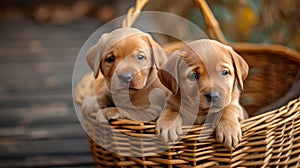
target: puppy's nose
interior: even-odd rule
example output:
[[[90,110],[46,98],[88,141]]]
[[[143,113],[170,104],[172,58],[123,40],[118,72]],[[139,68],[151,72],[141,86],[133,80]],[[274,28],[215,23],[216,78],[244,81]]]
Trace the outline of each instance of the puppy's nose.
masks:
[[[133,77],[133,73],[129,72],[125,72],[127,73],[124,73],[120,75],[119,76],[120,79],[125,83],[130,83],[132,81]]]
[[[206,98],[208,102],[212,103],[217,101],[220,100],[221,96],[219,92],[215,91],[212,91],[212,92],[205,94],[205,98]]]

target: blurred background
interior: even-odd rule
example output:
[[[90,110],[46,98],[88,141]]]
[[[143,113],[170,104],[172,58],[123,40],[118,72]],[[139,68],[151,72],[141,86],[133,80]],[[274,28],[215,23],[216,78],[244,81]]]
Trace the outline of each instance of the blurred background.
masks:
[[[300,48],[299,32],[300,16],[300,11],[298,10],[300,6],[300,2],[293,0],[207,0],[220,24],[220,25],[228,41],[244,41],[258,43],[273,43],[287,45],[292,48],[296,49]],[[56,25],[65,26],[83,19],[90,19],[97,20],[100,25],[126,13],[128,8],[136,3],[134,0],[120,1],[122,0],[68,0],[64,1],[52,0],[31,0],[30,2],[23,0],[13,0],[9,1],[0,1],[0,19],[3,21],[17,22],[21,20],[28,19],[39,25],[47,25],[52,26]],[[167,0],[161,1],[150,0],[144,10],[161,11],[173,13],[186,18],[192,21],[205,30],[205,26],[201,12],[195,6],[193,1]]]
[[[76,57],[87,38],[102,25],[117,17],[124,15],[130,7],[135,4],[135,0],[67,0],[63,1],[55,0],[33,0],[29,1],[21,0],[2,0],[0,4],[0,129],[0,167],[93,167],[92,155],[90,156],[88,143],[85,133],[78,120],[74,109],[72,97],[72,73]],[[300,50],[300,0],[207,0],[214,14],[218,20],[227,40],[234,42],[272,43],[285,45],[295,50]],[[179,15],[190,20],[206,31],[202,15],[192,0],[183,1],[179,0],[150,0],[144,10],[164,11]]]

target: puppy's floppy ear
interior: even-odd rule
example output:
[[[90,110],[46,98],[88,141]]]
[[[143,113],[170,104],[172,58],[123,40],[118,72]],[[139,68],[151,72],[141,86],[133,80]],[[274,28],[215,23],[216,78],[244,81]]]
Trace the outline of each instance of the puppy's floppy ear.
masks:
[[[175,54],[173,54],[168,60],[158,71],[158,76],[162,84],[166,87],[175,95],[179,92],[179,88],[178,84],[179,80],[179,67],[181,63],[181,59],[179,55]]]
[[[94,77],[97,78],[99,71],[100,62],[98,67],[96,66],[96,62],[98,59],[96,58],[100,56],[97,55],[99,54],[98,50],[99,50],[98,44],[95,44],[95,45],[91,47],[88,51],[86,55],[86,59],[89,66],[93,71],[94,73]]]
[[[94,77],[97,78],[100,70],[99,71],[100,66],[100,62],[101,62],[102,55],[100,55],[100,46],[102,42],[106,40],[107,34],[106,32],[105,34],[103,34],[96,44],[91,47],[87,52],[86,57],[87,62],[89,66],[93,71],[94,73]]]
[[[231,56],[233,62],[234,68],[238,82],[239,86],[240,84],[241,89],[243,89],[243,81],[247,78],[249,69],[248,65],[245,60],[230,47],[227,47],[228,51]]]
[[[162,47],[156,42],[155,42],[149,34],[146,34],[145,38],[146,38],[151,48],[152,55],[154,62],[155,66],[159,69],[167,60],[167,56],[166,53]]]

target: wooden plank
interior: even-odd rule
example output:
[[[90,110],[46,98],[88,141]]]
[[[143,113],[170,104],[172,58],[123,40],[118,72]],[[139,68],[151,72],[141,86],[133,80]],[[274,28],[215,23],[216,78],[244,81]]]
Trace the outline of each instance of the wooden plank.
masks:
[[[53,66],[53,69],[56,69],[62,73],[58,73],[53,74],[52,70],[36,73],[31,73],[39,70],[39,68],[32,68],[20,72],[18,76],[14,76],[13,73],[5,72],[0,73],[0,78],[4,81],[0,85],[1,86],[0,91],[0,95],[2,94],[6,95],[19,93],[28,94],[34,94],[34,91],[41,93],[42,92],[46,94],[49,92],[59,92],[70,89],[71,92],[72,85],[73,65],[68,67],[62,68],[58,66]],[[8,71],[13,72],[13,68],[7,68]]]
[[[0,139],[4,141],[7,140],[38,140],[49,139],[53,139],[82,138],[86,138],[86,134],[85,132],[79,123],[64,124],[56,124],[58,123],[50,125],[51,124],[39,125],[20,126],[12,127],[1,127],[0,130]]]
[[[2,82],[4,83],[3,84],[9,83],[7,84],[14,83],[16,83],[20,85],[20,83],[26,84],[27,83],[31,84],[36,87],[39,87],[35,84],[45,85],[49,87],[50,87],[53,85],[54,85],[60,81],[58,80],[65,82],[69,82],[71,85],[72,75],[72,71],[71,69],[66,72],[54,74],[45,75],[36,73],[37,74],[29,74],[28,72],[28,76],[22,76],[18,77],[14,76],[9,76],[9,74],[6,75],[6,77],[2,76],[0,76],[1,78],[6,80]],[[30,81],[28,80],[32,80],[34,79],[36,80],[36,84],[35,81]],[[28,81],[28,82],[26,81],[27,79]],[[10,85],[6,85],[8,86]],[[24,89],[26,89],[25,87]],[[24,82],[25,81],[27,82]]]
[[[62,48],[52,49],[46,48],[48,49],[43,49],[40,51],[36,53],[30,53],[29,49],[18,49],[20,48],[4,49],[0,48],[0,53],[1,63],[16,62],[33,62],[37,63],[45,61],[72,61],[74,62],[76,57],[78,54],[81,47],[81,45],[75,45],[74,48]],[[0,44],[2,44],[1,41]]]
[[[40,25],[30,20],[21,20],[17,22],[9,22],[1,21],[0,26],[1,39],[4,41],[8,41],[10,40],[15,41],[19,40],[40,39],[46,40],[53,39],[60,39],[62,40],[84,38],[82,39],[87,39],[92,33],[100,27],[101,23],[94,20],[82,20],[73,23],[69,25],[63,26]]]
[[[4,98],[14,96],[22,96],[19,94],[25,95],[48,94],[52,94],[71,93],[72,85],[73,66],[61,71],[61,73],[50,74],[49,72],[31,73],[38,70],[27,70],[27,73],[21,72],[19,76],[15,76],[10,73],[0,75],[2,81],[0,84],[0,98]],[[88,70],[83,70],[80,75],[89,72],[89,69],[86,67],[84,68]],[[57,67],[53,67],[59,70],[62,70]],[[81,78],[83,77],[78,77]]]
[[[69,106],[65,103],[64,102],[62,103],[50,103],[46,106],[37,106],[28,108],[28,107],[19,108],[1,109],[0,116],[0,126],[4,127],[11,126],[19,126],[24,125],[22,126],[31,125],[50,125],[56,123],[56,124],[65,123],[78,123],[78,119],[73,106]]]
[[[19,39],[18,41],[11,40],[5,41],[1,39],[0,40],[1,45],[0,48],[1,53],[0,56],[4,56],[6,55],[2,53],[22,54],[27,53],[31,53],[33,54],[37,52],[30,52],[32,47],[37,47],[41,53],[46,53],[42,50],[49,51],[54,51],[52,52],[59,51],[66,51],[64,52],[71,51],[76,51],[80,49],[78,47],[82,46],[87,39],[84,37],[75,37],[74,39],[73,35],[71,38],[62,40],[39,39],[34,38],[26,40]],[[61,37],[54,35],[53,35],[51,39],[60,39]],[[65,55],[52,55],[56,57],[61,57]],[[89,34],[87,33],[83,33],[87,35]]]
[[[27,83],[23,85],[21,83],[17,84],[12,84],[9,88],[8,86],[4,84],[0,84],[1,89],[0,90],[0,101],[2,100],[15,99],[19,99],[22,97],[28,98],[35,97],[45,97],[48,95],[50,96],[55,94],[60,95],[70,95],[72,90],[72,85],[70,81],[62,83],[58,83],[59,82],[54,79],[53,84],[52,81],[48,84],[43,84],[47,82],[42,82],[36,81],[31,83]]]
[[[57,98],[57,101],[66,100],[72,100],[72,96],[71,93],[67,94],[66,93],[62,93],[60,94],[48,94],[30,95],[23,95],[12,97],[0,97],[0,102],[2,101],[25,101],[32,102],[39,101],[44,102],[42,101],[54,100],[54,102]],[[15,102],[11,102],[13,103]]]
[[[56,61],[56,60],[52,61],[34,62],[10,62],[6,63],[0,62],[0,70],[4,71],[0,73],[1,78],[5,77],[8,79],[12,79],[17,78],[24,79],[24,77],[34,77],[38,78],[45,77],[40,75],[68,75],[72,76],[72,74],[75,64],[77,64],[84,67],[81,68],[88,68],[88,67],[84,57],[83,59],[85,60],[82,60],[75,62],[75,59],[73,60]]]
[[[72,77],[67,77],[63,79],[58,77],[52,76],[40,81],[38,80],[32,80],[28,82],[25,83],[20,81],[11,81],[13,80],[5,81],[0,84],[0,96],[5,96],[4,99],[6,99],[10,97],[16,97],[24,95],[29,95],[36,96],[44,94],[44,95],[48,95],[59,94],[57,95],[64,94],[71,94],[72,85],[71,80]]]
[[[64,155],[77,153],[80,154],[89,153],[89,147],[87,138],[83,138],[77,139],[73,138],[71,139],[56,139],[31,141],[21,140],[0,140],[0,156],[1,158],[33,156],[38,155],[55,155],[59,154]]]
[[[55,71],[56,72],[63,72],[63,74],[70,74],[71,77],[72,75],[73,68],[75,62],[71,61],[49,61],[45,62],[38,63],[26,62],[22,62],[4,63],[0,63],[0,67],[1,73],[0,71],[0,76],[4,78],[8,78],[8,79],[13,77],[15,78],[17,77],[25,80],[27,76],[36,77],[40,77],[36,75],[53,75]]]
[[[72,76],[72,70],[71,68],[61,73],[45,75],[37,73],[33,74],[29,74],[28,72],[28,76],[9,76],[9,74],[5,76],[0,76],[3,80],[2,82],[1,80],[1,85],[9,88],[13,88],[12,85],[16,85],[20,87],[24,86],[23,87],[23,89],[27,89],[24,85],[26,86],[26,84],[29,88],[30,89],[34,88],[39,89],[39,87],[51,87],[61,83],[67,83],[71,84]]]
[[[39,107],[44,106],[48,106],[49,104],[56,103],[66,103],[69,107],[73,106],[73,99],[71,94],[62,94],[58,95],[54,94],[56,95],[40,95],[36,96],[26,95],[21,95],[17,97],[0,97],[0,107],[3,108],[19,108],[28,107],[26,108],[38,106]],[[30,110],[29,108],[28,111]]]
[[[0,32],[1,36],[0,43],[0,80],[1,78],[0,88],[0,167],[86,167],[93,166],[93,164],[86,135],[78,120],[73,106],[72,89],[72,78],[73,68],[77,54],[85,41],[90,35],[98,27],[99,23],[94,21],[80,21],[64,26],[59,26],[39,25],[30,20],[14,22],[0,21]]]
[[[45,155],[31,156],[18,158],[14,157],[12,158],[0,159],[0,167],[6,168],[9,167],[18,167],[16,168],[25,167],[31,167],[29,168],[36,167],[76,167],[89,168],[93,168],[95,167],[93,162],[92,157],[90,154],[69,154],[67,155]]]

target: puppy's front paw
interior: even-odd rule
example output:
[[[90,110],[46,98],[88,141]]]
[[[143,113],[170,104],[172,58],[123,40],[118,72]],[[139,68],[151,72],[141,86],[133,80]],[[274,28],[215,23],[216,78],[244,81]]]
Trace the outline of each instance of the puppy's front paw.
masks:
[[[182,120],[179,114],[174,117],[161,117],[157,120],[156,125],[156,132],[160,137],[162,141],[166,143],[169,140],[173,141],[177,140],[179,135],[182,134]]]
[[[242,134],[240,125],[238,121],[228,121],[224,119],[221,119],[219,123],[217,124],[215,132],[216,134],[216,139],[219,143],[223,143],[226,148],[233,150],[238,144],[241,140],[242,138]]]
[[[99,110],[99,109],[96,98],[94,97],[88,97],[84,99],[81,107],[82,112],[85,114],[96,112]]]
[[[97,122],[100,123],[104,123],[109,121],[107,120],[114,120],[124,118],[124,117],[116,108],[112,107],[110,108],[108,108],[100,109],[97,114]]]

